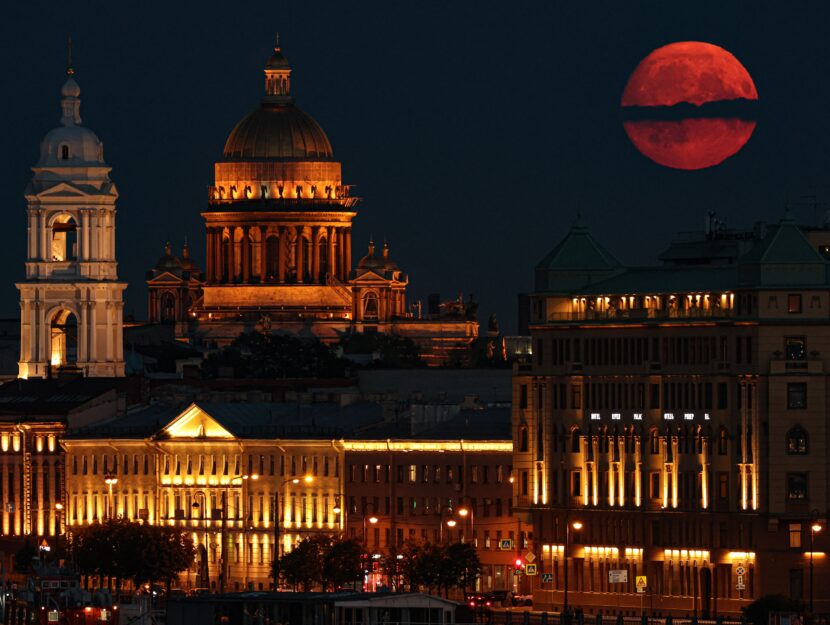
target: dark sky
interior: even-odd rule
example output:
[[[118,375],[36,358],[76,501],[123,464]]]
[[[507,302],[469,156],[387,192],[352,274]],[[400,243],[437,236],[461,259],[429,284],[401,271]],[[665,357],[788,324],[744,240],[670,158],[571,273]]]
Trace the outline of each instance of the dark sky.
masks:
[[[714,210],[734,226],[779,218],[787,198],[816,193],[822,202],[830,198],[830,44],[827,2],[587,2],[242,2],[58,2],[10,0],[4,3],[0,28],[3,81],[4,148],[0,152],[0,205],[6,216],[0,280],[0,315],[15,316],[18,309],[14,281],[22,276],[26,233],[23,193],[43,135],[58,123],[67,34],[73,37],[84,124],[99,133],[119,192],[117,250],[120,276],[129,282],[125,310],[143,317],[146,313],[145,275],[169,238],[178,248],[186,235],[196,258],[203,264],[204,238],[201,216],[214,164],[234,123],[258,105],[262,92],[262,69],[278,29],[294,72],[293,91],[299,105],[323,125],[343,166],[345,179],[363,199],[353,233],[356,261],[370,235],[388,238],[394,259],[410,274],[410,300],[438,291],[445,297],[472,292],[481,303],[480,321],[494,310],[510,332],[515,328],[516,294],[531,287],[533,266],[564,234],[579,209],[599,239],[625,262],[647,262],[664,247],[672,231],[700,228],[707,210]],[[746,148],[720,166],[697,172],[673,171],[651,163],[632,147],[620,126],[619,99],[631,70],[654,48],[678,40],[703,40],[729,49],[752,74],[760,96],[759,124]],[[815,210],[804,206],[798,216],[813,221]]]

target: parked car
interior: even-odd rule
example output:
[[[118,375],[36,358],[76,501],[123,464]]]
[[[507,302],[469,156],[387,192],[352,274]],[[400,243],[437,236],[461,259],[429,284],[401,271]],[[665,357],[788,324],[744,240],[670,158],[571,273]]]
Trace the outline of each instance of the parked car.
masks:
[[[513,606],[533,606],[533,600],[532,595],[524,595],[514,594],[511,601]]]
[[[504,589],[490,591],[487,595],[492,601],[494,606],[502,606],[509,600],[510,594],[508,590]]]

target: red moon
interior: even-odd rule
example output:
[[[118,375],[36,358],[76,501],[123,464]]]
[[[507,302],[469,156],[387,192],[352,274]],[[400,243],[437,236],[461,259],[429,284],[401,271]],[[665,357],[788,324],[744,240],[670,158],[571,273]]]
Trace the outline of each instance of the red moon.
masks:
[[[678,42],[656,49],[641,61],[630,77],[621,99],[621,107],[636,107],[642,114],[640,119],[624,121],[624,128],[630,140],[643,155],[660,164],[674,169],[693,170],[706,168],[719,164],[742,149],[752,135],[756,125],[755,120],[728,116],[707,117],[702,115],[670,120],[649,119],[649,107],[660,107],[664,114],[677,105],[699,107],[706,105],[739,101],[758,101],[758,94],[752,78],[740,62],[728,51],[712,44],[701,42]]]

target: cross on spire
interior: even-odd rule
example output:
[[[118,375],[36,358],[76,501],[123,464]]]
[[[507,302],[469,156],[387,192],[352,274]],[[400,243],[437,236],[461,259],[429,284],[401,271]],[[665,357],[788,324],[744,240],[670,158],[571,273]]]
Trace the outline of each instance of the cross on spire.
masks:
[[[280,50],[280,36],[279,31],[276,32],[275,41],[275,50],[278,51]]]
[[[71,36],[68,36],[67,43],[67,66],[66,73],[70,76],[74,74],[74,69],[72,65],[72,41]]]

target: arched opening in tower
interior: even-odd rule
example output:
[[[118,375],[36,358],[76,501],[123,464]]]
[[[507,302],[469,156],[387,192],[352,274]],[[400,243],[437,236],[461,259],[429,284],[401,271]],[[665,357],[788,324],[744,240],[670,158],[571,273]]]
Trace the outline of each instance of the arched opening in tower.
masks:
[[[51,334],[51,366],[56,370],[75,367],[77,363],[77,319],[74,313],[68,310],[59,310],[53,315],[50,326]]]
[[[262,281],[275,281],[279,272],[279,264],[280,260],[279,255],[279,240],[277,236],[273,235],[269,235],[266,240],[266,279]]]
[[[160,319],[164,322],[172,322],[176,321],[176,304],[174,295],[170,292],[166,292],[161,296],[160,307]]]
[[[72,217],[68,215],[60,215],[55,221],[52,226],[52,234],[51,249],[52,261],[61,262],[77,260],[77,227],[76,223]]]

